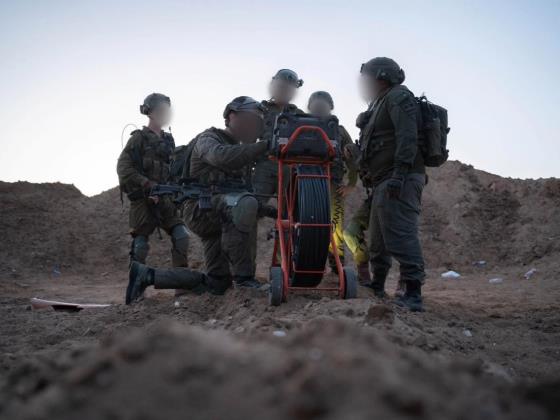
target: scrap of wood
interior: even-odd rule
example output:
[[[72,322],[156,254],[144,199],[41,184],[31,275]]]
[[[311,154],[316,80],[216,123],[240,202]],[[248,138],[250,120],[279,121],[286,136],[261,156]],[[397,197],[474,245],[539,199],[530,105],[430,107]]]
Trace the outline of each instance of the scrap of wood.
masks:
[[[84,309],[88,309],[105,308],[111,306],[110,304],[84,304],[67,302],[46,300],[37,298],[31,298],[31,305],[33,309],[38,309],[53,308],[54,310],[61,311],[76,312],[80,311]]]

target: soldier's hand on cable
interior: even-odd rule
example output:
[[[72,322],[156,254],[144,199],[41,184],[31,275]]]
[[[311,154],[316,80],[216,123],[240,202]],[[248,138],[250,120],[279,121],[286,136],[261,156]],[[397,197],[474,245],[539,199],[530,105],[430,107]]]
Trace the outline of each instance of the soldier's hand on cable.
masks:
[[[398,199],[400,196],[404,180],[404,177],[395,175],[388,180],[386,189],[388,197],[392,199]]]

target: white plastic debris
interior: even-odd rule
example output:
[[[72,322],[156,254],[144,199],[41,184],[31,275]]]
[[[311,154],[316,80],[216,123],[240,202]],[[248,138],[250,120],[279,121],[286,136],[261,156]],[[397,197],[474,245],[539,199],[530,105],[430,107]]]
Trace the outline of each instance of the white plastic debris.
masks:
[[[503,278],[491,278],[490,280],[489,278],[489,283],[492,284],[498,284],[503,283]]]
[[[181,307],[180,306],[180,302],[179,301],[175,301],[174,303],[174,307],[177,308]]]
[[[464,329],[463,332],[463,334],[467,337],[471,337],[473,336],[472,332],[468,329]]]
[[[273,335],[277,337],[284,337],[286,336],[286,332],[281,330],[275,330],[274,332],[273,330]]]
[[[524,274],[525,279],[529,280],[538,270],[535,268],[531,268],[529,271]]]
[[[441,274],[441,277],[447,279],[456,279],[461,277],[462,276],[458,273],[454,271],[448,271],[446,272]]]
[[[474,261],[473,266],[480,267],[486,266],[487,262],[484,260],[480,260],[475,262]]]

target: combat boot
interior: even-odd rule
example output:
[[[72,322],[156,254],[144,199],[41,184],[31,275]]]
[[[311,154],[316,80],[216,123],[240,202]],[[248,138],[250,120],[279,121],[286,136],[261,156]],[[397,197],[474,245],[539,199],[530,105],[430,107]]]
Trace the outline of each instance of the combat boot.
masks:
[[[174,267],[167,269],[153,269],[154,288],[159,289],[168,289],[185,290],[185,291],[197,294],[201,294],[209,290],[207,276],[201,272],[183,267]]]
[[[131,261],[129,272],[129,280],[126,292],[125,303],[128,305],[135,301],[140,300],[143,296],[145,289],[149,286],[154,284],[154,270],[146,266],[135,261]]]
[[[360,285],[365,286],[372,282],[369,268],[369,264],[367,262],[365,263],[357,264],[358,278]]]
[[[232,279],[230,275],[220,276],[208,274],[207,277],[207,282],[210,293],[216,295],[224,295],[227,290],[232,286]]]
[[[262,284],[258,281],[252,276],[234,276],[234,283],[236,288],[251,288],[258,289],[262,287]]]
[[[405,293],[406,289],[406,285],[404,280],[400,279],[399,278],[395,292],[395,297],[403,297]]]
[[[424,312],[423,303],[421,293],[421,285],[419,281],[415,280],[410,280],[406,282],[406,290],[403,296],[395,298],[395,304],[399,306],[408,308],[412,312]]]
[[[373,280],[368,284],[364,287],[370,287],[373,291],[375,296],[381,299],[389,297],[385,291],[385,284],[388,273],[388,270],[382,269],[374,269],[373,274]]]

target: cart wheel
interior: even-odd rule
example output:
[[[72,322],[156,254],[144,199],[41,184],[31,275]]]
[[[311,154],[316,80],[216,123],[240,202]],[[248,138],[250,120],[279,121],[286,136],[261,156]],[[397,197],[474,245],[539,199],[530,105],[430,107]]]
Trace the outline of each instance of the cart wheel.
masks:
[[[358,292],[358,283],[357,276],[354,270],[350,268],[344,267],[343,269],[345,286],[345,290],[344,299],[350,299],[357,298]]]
[[[278,306],[282,303],[283,299],[283,275],[281,267],[271,267],[269,277],[270,282],[269,295],[269,304],[272,306]]]

